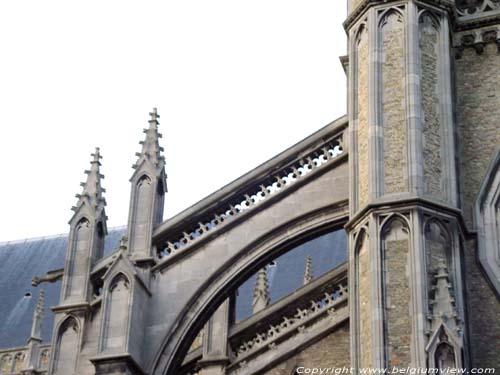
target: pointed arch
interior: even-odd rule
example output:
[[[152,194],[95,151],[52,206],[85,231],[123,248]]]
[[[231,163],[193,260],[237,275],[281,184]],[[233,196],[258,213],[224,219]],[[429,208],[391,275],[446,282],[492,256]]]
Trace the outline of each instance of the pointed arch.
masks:
[[[439,31],[440,29],[440,20],[439,16],[430,10],[428,9],[420,9],[418,13],[418,22],[419,24],[423,22],[425,17],[427,17],[431,21],[433,26]]]
[[[50,350],[51,349],[43,349],[40,353],[38,365],[40,369],[47,369],[49,364],[51,355]]]
[[[269,228],[262,234],[248,242],[244,240],[231,257],[227,259],[211,272],[209,277],[199,284],[176,315],[169,331],[165,333],[147,367],[149,373],[168,373],[175,372],[196,335],[202,327],[206,317],[210,317],[220,304],[224,302],[231,290],[243,282],[274,258],[307,239],[335,228],[340,228],[346,217],[336,209],[318,210],[311,212],[273,228]]]
[[[4,375],[5,374],[9,374],[12,372],[13,364],[13,359],[11,354],[4,354],[0,359],[0,374]]]
[[[430,216],[424,222],[423,230],[424,244],[426,279],[427,296],[432,299],[434,278],[441,263],[445,264],[451,277],[450,280],[452,286],[456,284],[453,260],[453,243],[451,234],[445,223],[438,217]]]
[[[463,358],[462,360],[463,353],[462,346],[459,341],[460,339],[443,324],[441,324],[431,336],[427,345],[426,350],[428,354],[429,368],[441,370],[447,368],[451,368],[455,369],[463,367]]]
[[[127,333],[129,328],[131,303],[130,304],[132,282],[130,277],[126,275],[124,271],[118,270],[106,285],[106,289],[104,299],[104,312],[102,320],[100,350],[102,352],[125,352],[128,345],[128,337]]]
[[[385,354],[388,366],[401,365],[408,366],[411,362],[411,352],[407,343],[411,341],[412,334],[411,327],[411,318],[408,313],[411,302],[411,293],[409,273],[410,263],[410,229],[408,221],[401,213],[394,213],[385,218],[380,228],[381,247],[382,287],[382,301],[384,320]]]
[[[356,29],[353,32],[353,40],[355,45],[357,45],[360,41],[361,37],[362,39],[363,34],[367,32],[367,23],[365,19],[364,21],[360,22]]]
[[[92,244],[92,229],[90,220],[85,216],[79,218],[72,234],[71,243],[71,251],[69,259],[68,284],[65,297],[70,298],[84,297],[87,285],[86,281],[88,269],[90,267],[89,262],[90,251]]]
[[[378,22],[377,27],[381,28],[385,25],[390,17],[394,15],[398,17],[398,21],[402,22],[403,24],[405,19],[404,14],[400,8],[396,7],[391,7],[386,9],[385,9],[378,14]]]
[[[24,367],[26,354],[23,352],[17,352],[14,357],[13,371],[17,373],[17,372],[21,372],[21,371]]]
[[[353,237],[354,245],[355,243],[354,249],[359,250],[360,243],[366,238],[364,237],[368,238],[369,236],[369,232],[368,227],[365,223],[354,235],[354,239]]]
[[[54,348],[53,357],[52,374],[57,375],[76,375],[77,360],[80,343],[80,339],[81,327],[79,321],[76,317],[69,315],[60,323],[56,329],[56,344]]]
[[[151,226],[154,196],[154,180],[148,173],[143,173],[137,180],[133,189],[133,195],[131,211],[132,214],[130,223],[129,248],[129,252],[144,254],[149,254],[149,242],[150,238]]]
[[[392,225],[395,220],[399,220],[407,232],[409,233],[410,231],[411,226],[409,221],[407,217],[401,214],[402,213],[392,213],[383,219],[380,226],[380,232],[381,236],[385,236],[383,235],[389,230],[390,230]]]

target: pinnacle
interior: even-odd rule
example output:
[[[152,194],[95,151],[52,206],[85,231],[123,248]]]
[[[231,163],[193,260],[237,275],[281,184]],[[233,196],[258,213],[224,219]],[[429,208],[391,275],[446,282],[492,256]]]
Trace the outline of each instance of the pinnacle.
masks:
[[[265,266],[258,271],[257,276],[254,292],[252,307],[253,307],[253,313],[263,310],[267,306],[268,306],[270,301],[269,288],[266,269]]]
[[[30,339],[40,340],[41,336],[41,327],[43,319],[44,313],[44,292],[42,289],[39,293],[37,303],[34,310],[33,315],[32,324],[31,337]]]
[[[35,314],[38,316],[43,317],[44,305],[44,289],[40,290],[38,298],[36,307],[35,308]]]
[[[164,163],[164,159],[161,153],[163,150],[163,148],[159,146],[159,138],[163,137],[158,131],[159,120],[160,116],[157,111],[157,108],[153,108],[153,111],[149,113],[150,117],[149,124],[149,128],[143,130],[146,136],[144,141],[140,141],[139,144],[142,145],[142,149],[140,153],[135,153],[138,159],[133,167],[136,168],[141,164],[143,160],[149,161],[156,167],[162,168]]]
[[[309,283],[313,278],[312,265],[312,259],[310,255],[309,254],[306,258],[306,262],[304,276],[303,283],[304,285]]]
[[[100,168],[101,164],[99,160],[103,158],[100,154],[100,149],[96,146],[94,153],[91,154],[91,166],[90,170],[86,170],[87,177],[86,181],[80,184],[83,188],[82,194],[77,194],[78,202],[75,210],[87,201],[93,210],[100,211],[102,212],[106,203],[103,194],[106,190],[101,185],[101,179],[105,178],[100,172]]]

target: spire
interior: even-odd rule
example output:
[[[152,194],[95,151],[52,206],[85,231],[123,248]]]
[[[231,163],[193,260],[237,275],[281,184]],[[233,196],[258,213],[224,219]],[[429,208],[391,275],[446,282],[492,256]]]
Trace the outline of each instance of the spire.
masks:
[[[264,267],[258,271],[254,291],[252,307],[254,314],[264,309],[268,305],[270,301],[268,280],[267,279],[267,275],[266,268]]]
[[[163,221],[164,197],[167,190],[166,185],[165,160],[161,154],[163,150],[159,145],[159,139],[161,135],[158,131],[158,114],[155,107],[150,114],[149,128],[144,130],[146,136],[144,141],[140,142],[142,146],[142,152],[135,154],[139,157],[133,166],[135,170],[130,180],[131,184],[131,194],[127,232],[129,253],[133,255],[136,261],[147,262],[152,262],[155,256],[152,244],[152,234],[154,227]]]
[[[35,307],[33,315],[32,324],[31,335],[30,340],[34,339],[41,341],[41,327],[44,315],[44,291],[40,290],[38,297],[37,303]]]
[[[310,255],[307,255],[306,260],[305,270],[304,274],[303,285],[305,285],[309,283],[313,278],[312,265],[312,259]]]
[[[76,207],[71,208],[75,211],[79,209],[86,201],[89,204],[90,208],[94,210],[97,215],[104,213],[104,208],[106,204],[103,194],[106,190],[101,185],[101,179],[105,178],[100,172],[100,168],[101,164],[99,160],[103,158],[100,154],[100,150],[97,146],[95,152],[91,154],[92,157],[90,170],[86,170],[87,178],[86,182],[81,183],[83,190],[81,194],[77,194],[78,202]]]
[[[157,119],[161,118],[157,112],[157,108],[153,108],[153,111],[149,113],[150,117],[149,124],[149,128],[142,131],[146,134],[145,141],[138,142],[142,145],[142,151],[135,155],[139,158],[132,168],[136,169],[145,161],[152,163],[159,173],[163,168],[165,163],[164,158],[161,154],[164,150],[159,145],[159,138],[163,137],[158,131],[158,127],[159,123]]]

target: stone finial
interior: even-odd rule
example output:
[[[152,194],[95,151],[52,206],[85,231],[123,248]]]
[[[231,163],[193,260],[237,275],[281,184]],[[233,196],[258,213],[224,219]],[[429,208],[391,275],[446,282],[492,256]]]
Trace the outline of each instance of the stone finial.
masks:
[[[102,196],[105,191],[101,184],[101,179],[105,178],[100,172],[100,168],[101,164],[99,160],[103,158],[100,154],[100,149],[96,146],[95,152],[91,154],[92,157],[90,170],[86,170],[87,178],[86,182],[82,182],[83,191],[81,194],[77,194],[78,201],[77,206],[72,208],[75,211],[87,201],[90,206],[90,208],[94,210],[97,216],[104,213],[104,208],[106,204],[105,198]]]
[[[40,290],[38,297],[37,303],[34,310],[32,322],[31,336],[30,339],[35,339],[41,341],[41,327],[44,315],[44,290]]]
[[[254,314],[262,310],[269,305],[270,299],[269,288],[266,269],[265,266],[258,271],[257,276],[253,297],[252,310]]]
[[[305,273],[304,271],[303,285],[305,285],[309,283],[313,278],[312,265],[312,259],[310,255],[309,254],[306,258]]]
[[[437,269],[437,273],[434,277],[436,283],[433,288],[434,290],[434,296],[431,302],[431,309],[432,313],[431,317],[432,321],[432,328],[435,329],[442,323],[448,326],[450,330],[455,332],[459,329],[458,316],[455,307],[455,302],[451,292],[452,287],[449,281],[449,275],[446,267],[443,261],[441,260],[438,265]]]
[[[161,154],[163,148],[159,146],[159,140],[162,136],[158,131],[159,120],[160,116],[157,111],[157,108],[153,108],[153,111],[149,113],[150,117],[149,124],[149,128],[142,131],[146,134],[145,140],[140,142],[142,149],[140,153],[136,153],[138,160],[133,166],[134,169],[137,169],[144,161],[148,161],[152,163],[157,170],[161,170],[164,165],[164,158]]]

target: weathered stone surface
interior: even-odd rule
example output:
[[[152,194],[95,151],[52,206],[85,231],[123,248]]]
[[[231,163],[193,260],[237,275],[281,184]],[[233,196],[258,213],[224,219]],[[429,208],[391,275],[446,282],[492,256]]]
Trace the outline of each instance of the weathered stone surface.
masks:
[[[499,353],[500,343],[500,304],[499,299],[492,287],[485,278],[485,274],[482,271],[476,258],[476,241],[470,240],[464,243],[465,266],[466,268],[467,305],[469,313],[470,327],[470,351],[473,366],[500,368],[500,357]]]
[[[442,196],[443,192],[442,179],[442,147],[441,142],[442,126],[441,99],[439,96],[439,86],[442,79],[439,74],[438,46],[439,31],[430,15],[424,15],[420,25],[420,38],[419,42],[420,52],[420,62],[422,71],[421,90],[422,94],[423,136],[424,182],[425,193],[438,198]]]
[[[399,220],[395,220],[391,224],[389,231],[384,240],[384,248],[385,252],[384,257],[385,295],[387,343],[388,366],[405,367],[410,366],[411,362],[410,348],[411,342],[411,333],[410,286],[408,269],[409,265],[409,248],[408,235]]]
[[[360,317],[360,334],[362,339],[360,344],[361,356],[361,366],[367,368],[372,366],[372,357],[371,353],[372,337],[372,324],[371,319],[372,301],[372,289],[370,263],[369,240],[364,234],[360,244],[359,253],[359,268],[358,275],[359,281]]]
[[[358,168],[359,174],[358,178],[359,182],[359,208],[368,203],[369,173],[369,157],[368,142],[369,134],[368,111],[369,100],[368,95],[368,33],[364,27],[359,37],[359,41],[357,53],[357,65],[358,69],[357,88],[358,97],[357,101],[358,137]]]
[[[399,13],[393,12],[386,16],[386,20],[382,28],[383,59],[382,66],[382,104],[384,153],[385,193],[400,193],[408,190],[407,171],[407,139],[405,121],[406,114],[404,81],[405,77],[404,34],[404,26],[403,21]]]
[[[350,367],[349,348],[349,324],[344,324],[326,337],[297,354],[264,373],[267,375],[289,375],[293,373],[293,370],[301,366],[312,368],[335,368]]]
[[[478,55],[473,48],[466,48],[461,58],[456,60],[457,110],[457,120],[461,153],[460,166],[462,180],[461,185],[463,196],[463,214],[468,225],[472,226],[473,207],[475,200],[489,164],[494,154],[495,149],[500,143],[499,121],[500,117],[500,56],[497,47],[494,43],[490,43],[485,46],[483,54]]]

